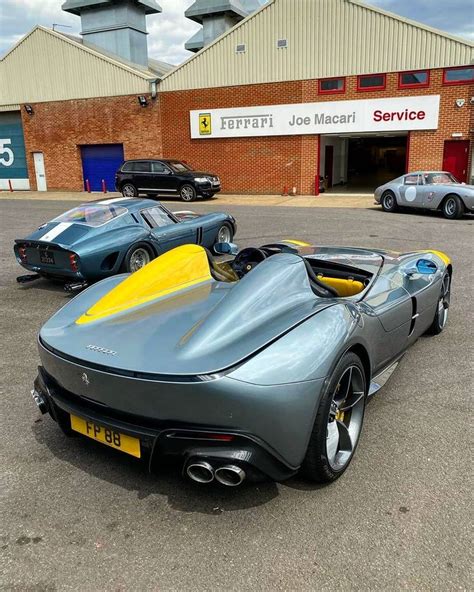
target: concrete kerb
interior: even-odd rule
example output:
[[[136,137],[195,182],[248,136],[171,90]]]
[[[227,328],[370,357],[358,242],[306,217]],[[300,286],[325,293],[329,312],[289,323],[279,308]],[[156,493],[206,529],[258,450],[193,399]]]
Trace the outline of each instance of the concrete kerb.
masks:
[[[332,193],[318,196],[298,196],[262,195],[241,195],[221,194],[215,198],[196,202],[207,206],[238,205],[300,207],[350,208],[368,208],[374,206],[374,198],[372,194],[336,194]],[[86,202],[118,197],[120,193],[112,192],[105,194],[101,193],[73,192],[48,192],[19,191],[15,192],[0,192],[0,200],[10,199],[19,200],[40,200]],[[180,200],[171,200],[161,199],[163,203],[180,204]]]

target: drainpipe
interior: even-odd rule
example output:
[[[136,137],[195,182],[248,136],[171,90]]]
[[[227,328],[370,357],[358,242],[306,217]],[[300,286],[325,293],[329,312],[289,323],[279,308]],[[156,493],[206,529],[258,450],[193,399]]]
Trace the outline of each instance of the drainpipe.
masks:
[[[157,97],[157,91],[159,80],[160,79],[156,79],[151,81],[150,82],[150,87],[151,97],[154,101]]]

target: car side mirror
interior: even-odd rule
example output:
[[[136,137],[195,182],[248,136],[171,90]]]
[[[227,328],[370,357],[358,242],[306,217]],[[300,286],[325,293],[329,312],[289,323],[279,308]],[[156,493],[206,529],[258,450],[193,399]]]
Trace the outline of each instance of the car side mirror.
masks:
[[[237,245],[233,243],[216,243],[213,248],[215,254],[220,255],[230,254],[236,256],[239,250]]]
[[[425,275],[429,275],[434,274],[438,270],[438,266],[432,260],[424,259],[420,259],[410,264],[408,268],[407,266],[406,273],[407,276],[412,276],[418,274]]]

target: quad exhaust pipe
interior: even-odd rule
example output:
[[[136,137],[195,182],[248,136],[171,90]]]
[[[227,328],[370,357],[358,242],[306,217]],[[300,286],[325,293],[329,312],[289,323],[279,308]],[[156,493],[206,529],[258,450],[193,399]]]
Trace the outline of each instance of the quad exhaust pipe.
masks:
[[[246,477],[245,471],[237,465],[228,465],[220,466],[215,469],[209,462],[200,460],[191,460],[186,466],[185,472],[190,479],[196,482],[204,484],[211,483],[214,479],[225,486],[232,487],[236,487],[242,484]]]

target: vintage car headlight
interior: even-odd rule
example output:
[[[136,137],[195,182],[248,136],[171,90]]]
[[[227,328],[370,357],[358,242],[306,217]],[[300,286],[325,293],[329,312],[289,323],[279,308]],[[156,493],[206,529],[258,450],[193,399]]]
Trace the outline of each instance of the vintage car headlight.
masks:
[[[207,177],[197,177],[199,178],[195,178],[195,182],[200,183],[206,183],[210,182],[210,179]]]

